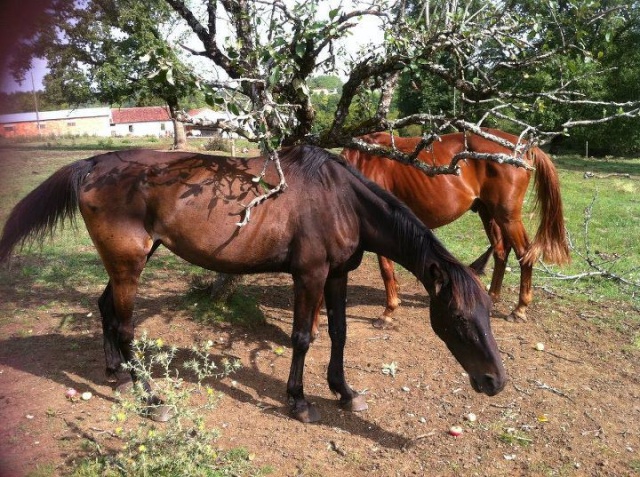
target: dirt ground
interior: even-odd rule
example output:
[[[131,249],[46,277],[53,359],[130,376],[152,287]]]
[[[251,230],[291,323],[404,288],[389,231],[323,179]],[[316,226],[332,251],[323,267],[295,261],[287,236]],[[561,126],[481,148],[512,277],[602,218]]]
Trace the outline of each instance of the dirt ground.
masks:
[[[197,324],[181,304],[188,285],[182,276],[168,273],[166,279],[145,280],[137,301],[138,331],[148,330],[150,336],[187,350],[195,340],[213,340],[216,357],[238,356],[244,368],[214,385],[224,395],[218,407],[207,417],[209,426],[221,429],[220,448],[244,447],[254,456],[255,466],[270,466],[278,476],[465,475],[493,476],[544,475],[640,475],[640,350],[631,343],[638,332],[637,310],[622,304],[577,306],[565,298],[537,289],[528,324],[512,324],[501,318],[516,297],[515,289],[505,289],[503,302],[497,304],[492,324],[510,380],[504,392],[492,398],[474,393],[462,369],[429,327],[427,294],[411,276],[401,275],[403,305],[397,312],[397,328],[380,331],[370,325],[382,310],[383,290],[373,257],[367,257],[362,266],[350,276],[346,362],[347,379],[355,389],[365,392],[370,410],[355,414],[340,410],[325,381],[330,345],[325,323],[306,357],[305,392],[323,415],[320,423],[303,425],[289,417],[284,389],[290,362],[289,338],[292,300],[291,281],[288,275],[260,275],[246,278],[245,292],[256,297],[267,323],[253,327]],[[105,379],[100,322],[95,304],[100,288],[70,289],[54,296],[36,286],[15,288],[15,283],[0,286],[0,476],[22,476],[39,469],[55,469],[46,475],[65,474],[72,459],[82,454],[83,436],[107,442],[114,423],[109,421],[114,392]],[[94,393],[91,400],[72,403],[63,395],[67,387]],[[599,317],[617,316],[616,327],[597,325]],[[396,377],[382,373],[383,365],[397,363]],[[456,424],[465,430],[459,438],[450,436],[447,431]],[[478,416],[475,422],[464,419],[470,412]],[[286,347],[283,355],[273,352],[277,347]],[[544,351],[536,350],[536,343],[544,343]]]

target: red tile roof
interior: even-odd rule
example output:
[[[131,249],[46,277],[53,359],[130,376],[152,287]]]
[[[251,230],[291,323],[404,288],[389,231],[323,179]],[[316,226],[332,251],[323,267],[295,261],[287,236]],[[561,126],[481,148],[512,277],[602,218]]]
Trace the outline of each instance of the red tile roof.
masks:
[[[155,107],[146,107],[124,108],[113,108],[111,111],[113,124],[164,121],[169,121],[171,120],[168,109],[169,108],[159,106]]]
[[[199,108],[195,109],[192,109],[187,112],[188,115],[192,117],[197,115],[204,111],[210,111],[210,109],[208,108]]]

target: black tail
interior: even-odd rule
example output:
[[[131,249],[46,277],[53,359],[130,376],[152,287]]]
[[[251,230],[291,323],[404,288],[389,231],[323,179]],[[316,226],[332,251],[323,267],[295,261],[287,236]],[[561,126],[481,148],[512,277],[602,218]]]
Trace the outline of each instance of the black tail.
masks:
[[[7,260],[15,247],[28,241],[41,242],[47,234],[54,231],[57,223],[68,219],[72,221],[77,211],[78,201],[78,192],[82,178],[92,169],[93,163],[89,160],[81,160],[63,167],[56,172],[19,202],[11,212],[5,224],[0,243],[0,262]]]

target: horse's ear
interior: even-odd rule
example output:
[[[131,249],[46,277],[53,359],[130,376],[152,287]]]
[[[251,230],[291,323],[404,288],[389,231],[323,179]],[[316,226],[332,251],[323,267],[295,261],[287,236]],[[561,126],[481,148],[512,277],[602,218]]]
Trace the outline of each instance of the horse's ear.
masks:
[[[429,268],[431,277],[433,282],[431,293],[432,291],[433,296],[438,296],[440,293],[442,288],[446,282],[447,277],[441,268],[437,263],[432,263]]]

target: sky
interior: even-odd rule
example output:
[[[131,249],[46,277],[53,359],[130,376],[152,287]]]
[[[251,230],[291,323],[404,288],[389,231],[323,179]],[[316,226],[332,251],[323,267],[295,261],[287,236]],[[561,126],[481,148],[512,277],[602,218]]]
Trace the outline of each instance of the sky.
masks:
[[[31,75],[33,75],[33,83],[36,90],[43,90],[42,80],[47,72],[46,61],[42,59],[35,59],[32,63],[32,68],[22,83],[16,83],[0,57],[0,91],[10,93],[16,91],[32,91]],[[379,26],[376,19],[366,18],[353,30],[353,34],[345,43],[348,52],[352,55],[356,55],[362,45],[372,42],[378,44],[382,41]],[[30,21],[24,15],[24,9],[19,7],[22,2],[33,4],[31,8],[38,8],[38,4],[46,2],[46,0],[0,0],[0,33],[2,28],[17,25],[24,21]],[[352,10],[354,2],[335,0],[331,0],[318,3],[318,16],[327,18],[329,10],[340,3],[344,5],[346,10]],[[0,37],[0,41],[4,55],[9,52],[17,34],[19,34],[10,30]],[[344,81],[344,75],[340,75]]]
[[[29,74],[21,84],[15,81],[6,68],[2,68],[2,76],[0,84],[0,91],[10,93],[17,91],[32,91],[32,84],[30,75]],[[46,66],[47,64],[45,60],[41,59],[36,59],[32,64],[31,74],[33,75],[33,83],[36,90],[44,90],[42,81],[47,71]]]

